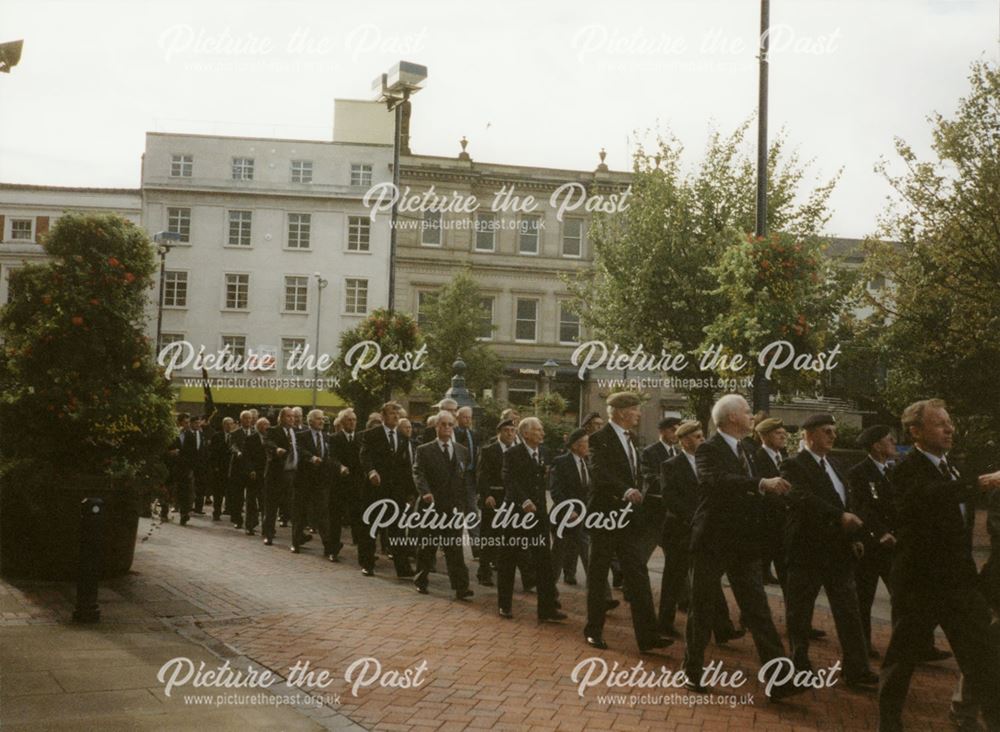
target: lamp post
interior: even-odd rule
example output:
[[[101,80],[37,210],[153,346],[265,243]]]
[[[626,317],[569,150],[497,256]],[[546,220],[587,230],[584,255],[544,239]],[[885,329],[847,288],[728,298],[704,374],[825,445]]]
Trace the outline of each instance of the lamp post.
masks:
[[[328,280],[322,277],[320,272],[315,272],[313,276],[316,278],[317,288],[317,307],[315,347],[312,392],[312,408],[315,409],[317,405],[318,379],[318,365],[320,353],[320,330],[322,307],[321,308],[322,291],[328,285]]]
[[[179,241],[181,238],[181,234],[176,232],[162,231],[154,234],[153,241],[157,246],[157,252],[160,258],[160,266],[158,306],[156,336],[154,348],[157,356],[161,339],[164,295],[165,273],[165,257],[172,247],[166,242],[171,241]]]
[[[551,391],[551,383],[554,379],[556,375],[559,363],[550,357],[542,366],[542,371],[545,377],[544,386],[544,393],[549,394]]]
[[[394,112],[393,165],[393,183],[394,195],[390,218],[390,242],[388,295],[387,302],[389,315],[394,311],[395,285],[396,229],[400,183],[400,156],[403,145],[402,132],[404,115],[409,118],[409,97],[420,89],[427,76],[427,66],[401,60],[387,72],[382,74],[374,80],[372,88],[378,92],[377,101],[386,103],[388,111]],[[406,153],[409,154],[409,136],[407,131]]]
[[[770,0],[761,0],[760,12],[759,61],[757,168],[756,219],[755,236],[762,238],[767,236],[768,231],[767,218],[767,188],[768,180],[767,165],[768,67]],[[753,389],[753,407],[755,411],[768,411],[770,398],[770,381],[765,377],[763,367],[758,364],[755,370]]]

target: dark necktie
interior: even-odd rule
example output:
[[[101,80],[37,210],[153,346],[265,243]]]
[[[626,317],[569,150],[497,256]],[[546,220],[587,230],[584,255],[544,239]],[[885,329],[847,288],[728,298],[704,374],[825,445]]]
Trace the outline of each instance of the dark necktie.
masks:
[[[744,470],[747,476],[752,477],[753,473],[748,457],[741,443],[737,443],[737,452]]]
[[[313,431],[314,445],[318,453],[321,458],[323,457],[323,451],[321,442],[318,431]]]
[[[451,458],[450,443],[444,443],[442,446],[442,452],[445,458],[449,462],[451,462]]]
[[[394,430],[391,430],[388,432],[389,442],[391,452],[395,453],[397,448],[396,447],[396,443],[395,439],[396,435]]]
[[[633,479],[635,478],[637,471],[635,452],[632,445],[632,433],[627,430],[625,432],[629,464]]]
[[[580,470],[581,484],[582,488],[587,489],[589,486],[589,477],[585,461],[580,459],[579,464]]]
[[[953,480],[953,475],[950,469],[950,467],[945,460],[942,459],[939,463],[938,468],[942,475],[949,481]]]

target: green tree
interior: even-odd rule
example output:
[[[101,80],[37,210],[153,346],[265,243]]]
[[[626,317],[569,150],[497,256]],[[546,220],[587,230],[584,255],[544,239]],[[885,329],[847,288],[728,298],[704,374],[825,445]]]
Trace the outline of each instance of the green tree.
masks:
[[[34,484],[56,487],[80,475],[104,475],[141,486],[164,479],[163,454],[174,434],[171,391],[154,359],[150,342],[144,334],[144,310],[156,266],[151,244],[141,228],[115,215],[64,214],[43,242],[52,261],[24,266],[10,276],[11,298],[0,314],[0,330],[4,343],[0,371],[0,433],[4,434],[0,473],[12,485],[27,478]]]
[[[899,138],[894,144],[903,169],[895,174],[884,159],[877,167],[894,189],[894,199],[880,222],[876,238],[869,242],[866,272],[869,281],[886,281],[883,288],[866,290],[867,299],[875,308],[872,343],[884,356],[886,371],[885,404],[896,413],[914,399],[936,396],[948,400],[967,449],[984,456],[1000,441],[1000,383],[994,370],[1000,361],[1000,210],[1000,72],[996,66],[976,61],[971,68],[969,90],[950,119],[938,113],[931,115],[933,160],[920,160],[910,145]]]
[[[454,362],[459,355],[468,367],[465,373],[466,386],[472,393],[481,393],[482,389],[492,387],[502,370],[501,359],[479,338],[482,333],[482,323],[491,314],[485,309],[480,288],[468,271],[461,271],[449,283],[433,294],[426,308],[427,325],[422,328],[427,347],[427,368],[421,372],[421,384],[433,394],[440,396],[450,387]]]
[[[683,353],[689,356],[690,369],[678,376],[705,377],[696,367],[706,328],[725,315],[730,305],[718,293],[720,283],[715,268],[729,248],[740,244],[732,232],[748,233],[754,229],[756,177],[754,160],[746,150],[747,121],[727,137],[712,133],[699,169],[686,174],[681,163],[682,147],[671,135],[659,136],[652,153],[642,148],[635,155],[630,204],[625,212],[594,217],[589,237],[594,246],[593,267],[568,281],[583,322],[593,328],[598,337],[630,350],[641,344],[647,353]],[[829,217],[827,202],[838,177],[805,191],[807,169],[795,152],[787,152],[785,136],[780,134],[768,151],[768,216],[770,228],[801,240],[817,236]],[[710,387],[686,390],[692,411],[706,421],[714,393]]]
[[[398,312],[389,313],[387,309],[376,309],[356,327],[343,332],[340,337],[338,359],[326,374],[337,381],[334,391],[354,407],[362,427],[368,414],[378,408],[387,393],[408,392],[416,381],[419,372],[412,367],[419,366],[423,359],[419,354],[422,342],[416,323],[410,315]],[[361,367],[376,355],[381,356],[377,363],[367,368]],[[412,357],[407,361],[403,360],[407,353]]]

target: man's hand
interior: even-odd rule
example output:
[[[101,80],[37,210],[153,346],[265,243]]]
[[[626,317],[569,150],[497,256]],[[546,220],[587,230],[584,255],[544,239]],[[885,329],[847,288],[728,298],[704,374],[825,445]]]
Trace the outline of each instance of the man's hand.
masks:
[[[487,508],[494,509],[496,508],[496,499],[492,496],[487,496],[484,501],[484,504]]]
[[[434,498],[432,494],[428,493],[422,496],[422,500],[426,503],[430,504],[434,502]]]
[[[634,488],[631,488],[625,493],[624,498],[625,500],[635,505],[642,503],[643,499],[642,493],[638,490]]]
[[[523,503],[522,505],[523,510],[528,513],[535,513],[537,509],[535,505],[532,501],[528,500]]]
[[[380,486],[380,477],[376,470],[372,472],[369,477],[369,480],[372,485],[376,487]]]
[[[323,461],[322,460],[321,458],[317,456],[313,456],[310,461],[314,464],[319,464]]]
[[[171,456],[175,456],[179,454],[180,450],[175,448],[168,451]]]
[[[288,452],[283,448],[278,448],[277,447],[275,452],[277,457],[282,457]]]
[[[349,469],[345,466],[341,465],[340,470],[340,475],[345,476],[349,474]]]
[[[861,559],[864,555],[864,546],[862,542],[858,541],[851,544],[852,552],[857,559]]]
[[[886,532],[879,540],[879,544],[886,548],[892,548],[896,545],[896,540],[893,534]]]
[[[978,485],[983,490],[987,490],[1000,487],[1000,471],[995,471],[997,472],[980,475],[978,479]]]
[[[784,495],[788,493],[791,487],[790,483],[782,477],[775,477],[774,478],[762,479],[760,482],[760,487],[763,492],[778,495]]]
[[[576,521],[580,515],[576,512],[572,512],[570,516],[570,520],[572,521]]]
[[[840,518],[841,527],[846,531],[850,531],[860,529],[863,525],[863,521],[855,514],[848,512],[844,512]]]
[[[250,479],[252,480],[256,480],[256,471],[251,471],[249,475]]]

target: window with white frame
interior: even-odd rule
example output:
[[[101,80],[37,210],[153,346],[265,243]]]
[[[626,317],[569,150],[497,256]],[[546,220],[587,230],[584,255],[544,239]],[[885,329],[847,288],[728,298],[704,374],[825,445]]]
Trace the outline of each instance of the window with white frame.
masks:
[[[311,160],[291,160],[291,182],[296,183],[311,183],[313,176],[313,164]]]
[[[232,160],[232,180],[254,180],[254,159],[246,157],[234,157]]]
[[[372,165],[367,163],[352,163],[350,170],[350,185],[358,187],[370,187],[372,183]]]
[[[193,170],[193,156],[188,154],[174,154],[171,158],[171,177],[191,177]]]
[[[475,230],[474,247],[475,251],[486,252],[494,252],[496,248],[496,233],[498,224],[496,214],[491,212],[485,212],[476,214],[475,225]]]
[[[559,342],[567,344],[579,342],[580,334],[580,316],[573,312],[568,302],[561,302],[559,306],[560,317],[559,320]]]
[[[247,210],[230,210],[228,214],[229,231],[228,232],[228,244],[231,246],[251,246],[252,218],[252,212]]]
[[[525,298],[518,298],[516,302],[515,339],[517,341],[533,342],[537,340],[537,325],[539,301],[537,299]]]
[[[287,375],[302,375],[305,371],[301,364],[302,354],[305,348],[306,342],[304,338],[282,338],[281,342],[282,356],[282,360],[281,364],[283,373]],[[290,368],[289,363],[293,355],[296,361],[295,368]]]
[[[432,246],[440,246],[442,242],[442,215],[440,211],[424,211],[421,226],[421,244]]]
[[[299,312],[303,313],[307,312],[308,287],[308,277],[304,276],[288,276],[284,277],[285,285],[284,310],[287,312]]]
[[[158,358],[163,349],[170,344],[180,342],[184,340],[183,334],[175,333],[161,333],[158,340],[156,352],[153,357],[158,359]]]
[[[348,251],[357,252],[370,252],[370,218],[363,216],[348,216]]]
[[[191,218],[191,208],[169,207],[167,210],[167,232],[179,235],[179,242],[190,242]]]
[[[236,364],[238,357],[241,368],[228,368],[227,371],[243,371],[242,367],[245,363],[247,351],[246,346],[246,337],[241,335],[222,335],[222,346],[224,350],[228,348],[226,360],[232,359],[230,363]]]
[[[520,218],[518,229],[519,253],[529,255],[537,255],[539,252],[539,242],[542,217],[537,215],[525,215]]]
[[[10,302],[13,296],[11,278],[22,267],[8,267],[10,266],[4,268],[3,275],[6,281],[6,302]]]
[[[416,316],[418,327],[423,329],[428,327],[431,323],[431,319],[429,315],[429,308],[436,297],[437,293],[430,290],[424,290],[417,293],[417,311]]]
[[[33,232],[34,219],[28,218],[22,219],[12,219],[11,224],[11,239],[19,241],[32,241],[34,237]]]
[[[367,312],[368,286],[368,279],[348,278],[345,281],[345,313],[350,314],[363,314]]]
[[[529,379],[510,379],[508,386],[508,403],[521,406],[530,406],[533,400],[537,395],[537,384],[535,380]]]
[[[311,214],[305,213],[288,213],[288,248],[299,249],[306,249],[310,248],[311,221]]]
[[[226,287],[225,296],[225,308],[231,310],[244,310],[248,308],[249,274],[241,274],[227,273],[225,276],[225,283]]]
[[[182,308],[187,307],[188,275],[187,271],[168,271],[164,272],[163,307],[173,307]]]
[[[492,340],[493,334],[493,326],[495,298],[491,296],[480,298],[480,311],[478,314],[477,327],[477,338],[481,340]]]
[[[563,222],[562,255],[568,257],[582,257],[585,236],[584,232],[585,228],[584,220],[580,218],[566,218]]]

